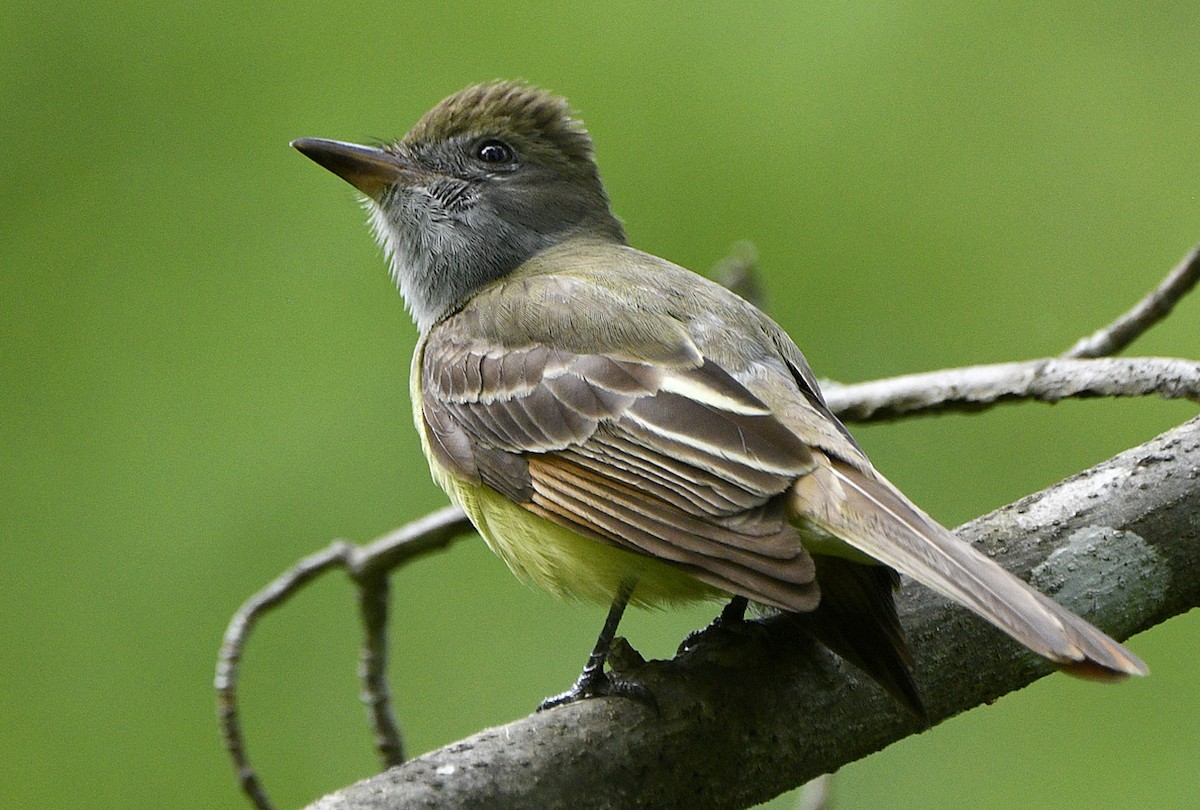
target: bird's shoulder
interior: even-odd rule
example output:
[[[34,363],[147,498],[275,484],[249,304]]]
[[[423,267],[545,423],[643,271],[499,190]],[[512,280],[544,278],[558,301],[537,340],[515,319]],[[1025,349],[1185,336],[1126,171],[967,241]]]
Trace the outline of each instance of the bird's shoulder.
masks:
[[[700,365],[703,354],[693,339],[680,309],[663,300],[662,289],[684,286],[677,273],[687,272],[634,250],[611,244],[582,242],[553,248],[535,257],[508,276],[482,289],[459,310],[438,324],[429,334],[428,343],[449,342],[487,345],[500,350],[520,350],[535,344],[558,351],[581,355],[602,354],[623,360],[683,367]]]
[[[486,287],[432,331],[430,340],[479,340],[498,347],[514,348],[533,343],[580,354],[602,353],[629,360],[660,364],[694,366],[708,359],[734,371],[756,360],[775,359],[783,362],[774,338],[787,336],[756,308],[721,285],[657,256],[611,241],[579,239],[569,241],[538,254],[508,276]]]

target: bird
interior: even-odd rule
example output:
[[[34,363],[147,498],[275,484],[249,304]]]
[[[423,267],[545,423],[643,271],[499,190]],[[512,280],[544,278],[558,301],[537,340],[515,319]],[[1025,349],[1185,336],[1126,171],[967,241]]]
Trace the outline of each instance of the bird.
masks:
[[[805,357],[783,328],[746,300],[707,278],[630,245],[600,177],[592,137],[564,98],[523,81],[497,80],[467,87],[436,104],[399,141],[367,145],[302,137],[291,146],[358,189],[397,286],[420,333],[409,376],[414,418],[433,477],[518,578],[567,599],[609,605],[605,624],[578,680],[570,689],[541,703],[543,709],[601,695],[647,698],[644,688],[605,669],[626,606],[667,607],[698,600],[728,599],[721,623],[742,621],[748,606],[797,615],[804,631],[868,674],[914,713],[925,713],[894,597],[901,573],[961,604],[1069,674],[1107,680],[1148,673],[1146,665],[1117,641],[1015,577],[929,516],[876,470],[857,441],[829,409]]]

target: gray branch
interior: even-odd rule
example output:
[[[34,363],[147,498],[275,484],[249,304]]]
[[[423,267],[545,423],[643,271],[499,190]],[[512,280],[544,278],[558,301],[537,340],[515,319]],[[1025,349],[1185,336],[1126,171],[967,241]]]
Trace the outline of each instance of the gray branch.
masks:
[[[1166,277],[1160,284],[1133,307],[1110,324],[1091,335],[1080,340],[1064,353],[1063,357],[1080,358],[1110,356],[1121,351],[1152,326],[1167,316],[1178,302],[1200,281],[1200,245],[1191,251]]]
[[[1079,359],[1052,358],[947,369],[854,384],[822,382],[822,388],[831,410],[847,422],[879,421],[910,415],[925,415],[955,411],[977,411],[1005,402],[1028,401],[1057,402],[1066,398],[1110,396],[1117,397],[1154,395],[1200,401],[1200,362],[1170,358],[1140,357]]]
[[[919,723],[852,668],[803,639],[785,616],[755,622],[750,633],[711,636],[672,661],[643,661],[630,651],[617,658],[623,673],[646,684],[658,698],[659,712],[627,699],[592,699],[489,729],[334,793],[310,806],[315,810],[380,810],[384,808],[482,807],[525,808],[736,808],[762,801],[869,754],[921,729]],[[1010,569],[1121,640],[1200,604],[1200,422],[1198,418],[1072,478],[967,524],[958,532]],[[934,723],[1021,687],[1051,672],[1049,666],[961,608],[907,582],[899,601],[915,655],[918,680]]]

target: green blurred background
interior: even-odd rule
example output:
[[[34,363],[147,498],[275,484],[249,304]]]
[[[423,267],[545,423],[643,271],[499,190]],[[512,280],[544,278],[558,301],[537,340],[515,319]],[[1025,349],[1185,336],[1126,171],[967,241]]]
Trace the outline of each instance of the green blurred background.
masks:
[[[11,808],[244,807],[216,732],[211,685],[215,653],[228,618],[244,599],[299,557],[340,536],[362,542],[445,503],[427,476],[410,421],[406,379],[414,333],[347,186],[287,148],[295,136],[398,137],[432,103],[471,81],[521,76],[568,95],[593,130],[609,191],[635,245],[703,270],[742,238],[758,245],[768,303],[823,376],[849,381],[938,367],[1055,354],[1138,299],[1200,238],[1199,5],[1169,4],[758,3],[737,5],[462,3],[428,9],[400,3],[8,3],[0,13],[0,284],[0,517],[6,570],[0,596],[0,805]],[[1132,640],[1154,677],[1113,689],[1054,677],[844,769],[833,783],[838,807],[1193,807],[1200,790],[1200,688],[1190,672],[1200,625],[1193,613]],[[397,574],[392,683],[414,753],[524,714],[575,677],[604,611],[559,604],[518,584],[477,540]],[[1155,401],[1086,401],[857,429],[875,462],[933,514],[953,525],[1046,485],[1189,418],[1195,405]],[[376,769],[355,679],[357,632],[351,588],[335,574],[267,621],[247,652],[243,708],[250,750],[281,807],[297,806]],[[663,656],[713,608],[632,616],[622,630],[644,653]],[[1138,353],[1200,357],[1199,302],[1193,300],[1135,347]]]

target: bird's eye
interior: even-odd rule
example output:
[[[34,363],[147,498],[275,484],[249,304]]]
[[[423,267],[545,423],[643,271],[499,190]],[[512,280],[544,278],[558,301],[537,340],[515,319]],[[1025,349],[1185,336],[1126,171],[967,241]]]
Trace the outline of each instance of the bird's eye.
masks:
[[[515,159],[515,151],[506,143],[497,139],[487,139],[477,142],[474,151],[475,157],[484,163],[495,164],[512,163]]]

